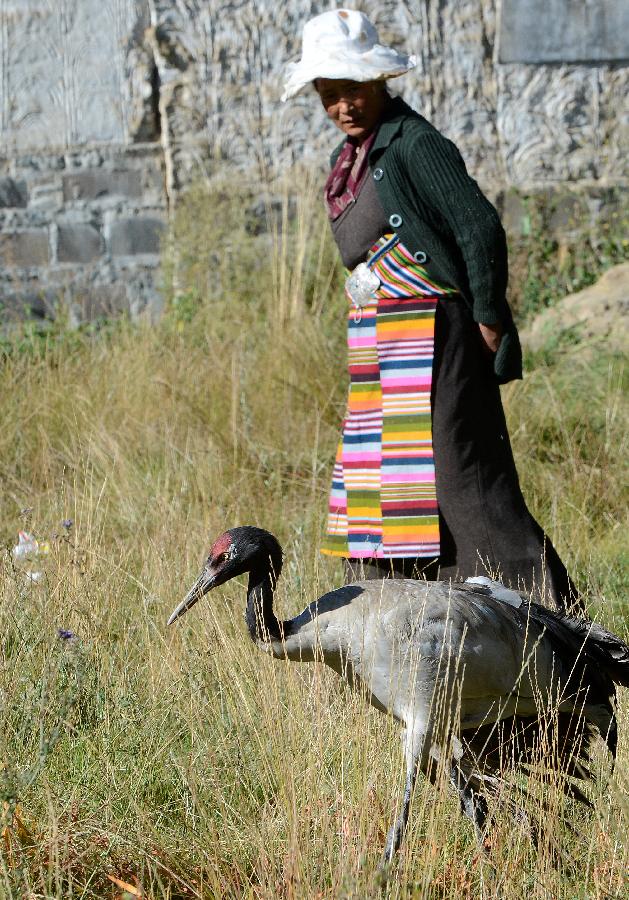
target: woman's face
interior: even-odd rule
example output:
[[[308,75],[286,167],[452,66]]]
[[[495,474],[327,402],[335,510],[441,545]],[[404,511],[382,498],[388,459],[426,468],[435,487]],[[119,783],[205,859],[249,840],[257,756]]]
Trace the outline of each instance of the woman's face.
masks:
[[[347,80],[317,78],[314,83],[327,114],[333,123],[345,134],[359,141],[364,140],[381,118],[388,95],[383,81],[359,82]]]

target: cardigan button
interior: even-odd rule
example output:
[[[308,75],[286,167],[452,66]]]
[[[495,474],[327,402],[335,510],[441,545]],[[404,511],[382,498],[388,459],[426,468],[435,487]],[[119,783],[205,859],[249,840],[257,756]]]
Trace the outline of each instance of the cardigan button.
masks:
[[[384,175],[384,172],[382,168],[376,168],[373,173],[373,177],[375,181],[381,181]]]
[[[389,224],[394,228],[398,228],[402,223],[402,217],[398,214],[392,214],[389,219]]]
[[[419,264],[425,264],[428,258],[426,253],[421,250],[417,250],[413,255],[414,260]]]

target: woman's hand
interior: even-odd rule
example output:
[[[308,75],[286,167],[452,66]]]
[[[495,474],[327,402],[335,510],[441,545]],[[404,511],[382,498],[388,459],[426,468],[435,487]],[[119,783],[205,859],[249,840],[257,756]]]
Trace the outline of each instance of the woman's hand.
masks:
[[[488,352],[495,354],[499,347],[503,332],[502,326],[500,322],[490,324],[478,323],[479,330],[483,341],[484,349]]]

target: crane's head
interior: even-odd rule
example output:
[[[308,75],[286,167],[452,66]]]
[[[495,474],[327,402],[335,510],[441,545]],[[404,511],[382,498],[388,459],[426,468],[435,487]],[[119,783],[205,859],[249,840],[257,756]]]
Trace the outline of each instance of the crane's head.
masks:
[[[282,566],[282,550],[276,538],[269,532],[253,526],[239,526],[223,533],[213,544],[199,577],[184,599],[174,610],[168,620],[168,626],[186,612],[203,596],[214,588],[246,572],[255,572],[261,578],[269,574],[274,585],[279,576]]]

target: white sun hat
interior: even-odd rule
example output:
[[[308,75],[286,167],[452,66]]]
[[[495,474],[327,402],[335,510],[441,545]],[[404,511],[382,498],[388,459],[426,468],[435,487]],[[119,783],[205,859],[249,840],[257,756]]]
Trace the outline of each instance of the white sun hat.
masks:
[[[285,101],[299,93],[302,89],[316,78],[345,79],[360,82],[392,78],[403,74],[416,65],[416,57],[407,55],[379,44],[377,30],[364,13],[348,9],[338,9],[326,12],[313,18],[306,23],[303,30],[301,60],[287,65],[284,92],[281,99]]]

